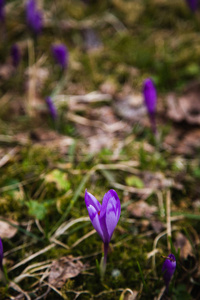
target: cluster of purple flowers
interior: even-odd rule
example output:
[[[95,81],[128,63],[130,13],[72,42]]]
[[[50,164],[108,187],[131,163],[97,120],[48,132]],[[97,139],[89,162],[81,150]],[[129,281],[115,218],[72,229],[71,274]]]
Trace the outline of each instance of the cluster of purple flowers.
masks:
[[[104,275],[106,268],[107,257],[109,244],[113,234],[115,228],[119,220],[121,212],[121,206],[119,198],[115,190],[110,189],[103,197],[102,205],[90,192],[85,191],[85,202],[91,222],[93,226],[101,238],[104,244],[104,257],[102,269]],[[174,255],[170,254],[164,262],[162,269],[163,276],[166,286],[166,290],[168,290],[170,281],[175,271],[176,267],[176,260]],[[2,263],[3,259],[3,245],[0,237],[0,270],[3,271],[3,267]]]
[[[28,0],[26,4],[26,17],[27,23],[29,27],[36,36],[41,33],[43,26],[43,17],[42,12],[37,9],[36,2],[35,0]],[[55,61],[60,67],[63,70],[67,69],[68,65],[68,61],[69,55],[67,47],[63,44],[55,44],[51,46],[51,51]],[[53,120],[55,121],[57,117],[57,110],[55,106],[51,97],[47,97],[45,100],[50,114]],[[17,65],[19,55],[18,54],[16,47],[12,49],[12,53],[13,61],[14,65]]]
[[[104,245],[104,256],[103,267],[105,272],[108,249],[114,230],[119,220],[121,212],[121,206],[119,198],[115,190],[110,190],[104,195],[102,204],[91,194],[85,190],[85,202],[91,222],[93,226],[102,240]],[[151,78],[147,78],[143,84],[143,92],[144,100],[149,116],[153,132],[155,135],[157,131],[155,118],[156,114],[157,94],[155,86]],[[28,0],[26,4],[26,20],[29,27],[36,36],[41,33],[43,26],[43,14],[37,7],[35,0]],[[60,67],[63,70],[67,69],[69,60],[69,55],[67,47],[63,44],[53,44],[51,48],[52,55],[55,61]],[[176,260],[174,255],[170,254],[165,261],[162,268],[162,272],[167,290],[172,277],[176,268]],[[18,45],[14,44],[11,49],[12,63],[14,67],[18,66],[20,61],[21,55]],[[46,97],[46,103],[53,120],[56,120],[57,116],[57,111],[55,106],[51,97]],[[4,4],[4,0],[0,0],[0,22],[3,22],[5,17]],[[197,7],[197,0],[187,0],[188,5],[192,11],[196,11]],[[2,269],[3,251],[3,246],[0,238],[0,269]]]
[[[43,26],[43,15],[42,11],[38,9],[36,0],[27,0],[25,8],[26,22],[28,26],[33,33],[36,37],[42,32]],[[69,53],[67,48],[65,44],[60,43],[58,44],[53,44],[51,48],[51,53],[53,57],[55,62],[63,71],[67,69],[69,60]],[[13,45],[10,50],[11,61],[13,66],[17,68],[20,62],[21,58],[21,54],[19,46],[17,44],[13,44]],[[47,97],[46,99],[46,103],[48,107],[50,115],[55,122],[56,119],[58,114],[55,106],[51,97]],[[5,16],[5,0],[0,0],[0,23],[4,22]]]

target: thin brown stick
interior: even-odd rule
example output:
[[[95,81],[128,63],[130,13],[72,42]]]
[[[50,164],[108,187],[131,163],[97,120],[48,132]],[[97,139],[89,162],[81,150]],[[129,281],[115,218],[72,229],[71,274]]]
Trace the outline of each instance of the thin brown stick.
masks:
[[[167,242],[168,252],[171,253],[171,246],[170,242],[171,234],[171,195],[170,190],[168,190],[166,196],[166,217],[167,225],[166,223],[167,227]]]

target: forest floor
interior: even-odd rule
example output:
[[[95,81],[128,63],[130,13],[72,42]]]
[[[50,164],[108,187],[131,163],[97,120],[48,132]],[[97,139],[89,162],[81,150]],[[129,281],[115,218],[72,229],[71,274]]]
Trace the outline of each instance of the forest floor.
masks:
[[[26,26],[24,1],[10,0],[5,5],[5,20],[0,29],[1,38],[0,51],[0,233],[4,249],[3,272],[0,283],[0,299],[118,299],[122,300],[145,299],[200,299],[200,263],[199,259],[200,241],[200,81],[200,12],[191,13],[185,1],[148,0],[138,1],[113,0],[109,1],[37,1],[43,13],[44,26],[40,35],[36,38]],[[112,188],[118,193],[121,204],[121,216],[110,243],[105,277],[101,281],[99,267],[103,249],[101,239],[93,228],[89,218],[84,199],[85,188],[101,202],[105,193]],[[142,93],[143,80],[149,77],[153,79],[157,88],[158,98],[156,120],[158,133],[156,137],[152,132]],[[176,255],[177,267],[167,294],[161,271],[164,260],[171,252]],[[51,54],[51,45],[61,42],[67,46],[69,53],[68,67],[63,71],[55,63]],[[19,65],[14,68],[10,55],[10,48],[15,42],[19,46],[21,57]],[[55,120],[52,119],[45,101],[46,96],[51,96],[58,114]]]

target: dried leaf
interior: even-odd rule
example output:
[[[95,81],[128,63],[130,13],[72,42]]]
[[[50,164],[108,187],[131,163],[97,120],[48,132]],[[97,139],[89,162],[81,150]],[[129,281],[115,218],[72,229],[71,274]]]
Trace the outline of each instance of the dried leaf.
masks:
[[[1,220],[0,221],[0,237],[3,238],[12,238],[16,234],[18,229],[17,228],[13,226],[8,223],[9,222],[15,225],[18,225],[17,222],[16,222],[12,220],[8,220],[8,222]]]
[[[193,255],[192,251],[192,247],[190,242],[189,241],[183,234],[179,232],[176,236],[176,240],[174,244],[176,249],[180,248],[180,257],[184,259],[188,259],[186,258],[190,255],[191,256]]]
[[[170,147],[175,153],[183,155],[190,155],[195,153],[196,151],[200,146],[200,130],[198,129],[190,129],[190,131],[186,131],[185,129],[176,128],[166,137],[165,142],[165,147],[169,148]]]
[[[81,261],[79,260],[75,260],[73,256],[66,256],[68,257],[63,257],[57,260],[52,263],[50,272],[48,280],[50,284],[56,287],[56,288],[60,288],[64,285],[67,280],[67,279],[75,277],[79,275],[85,268],[85,267]]]
[[[152,222],[151,220],[151,225],[153,229],[155,232],[156,233],[158,234],[159,233],[164,229],[164,226],[162,222],[158,220],[153,220]]]
[[[190,124],[200,124],[200,83],[198,82],[192,84],[186,88],[186,89],[183,93],[179,98],[176,98],[176,96],[171,94],[167,97],[168,113],[169,118],[177,122],[184,121],[188,122]]]
[[[141,122],[142,124],[145,118],[143,117],[147,114],[146,107],[144,106],[142,94],[135,94],[132,92],[127,93],[125,90],[124,94],[120,95],[115,99],[114,104],[114,108],[119,116],[124,119],[127,120],[132,123],[137,122]]]
[[[66,153],[68,149],[68,145],[69,146],[74,143],[74,140],[70,137],[61,135],[54,131],[44,129],[40,127],[41,128],[35,129],[30,133],[32,141],[36,143],[47,147],[50,149],[59,149],[61,153]]]
[[[138,218],[144,217],[148,218],[152,217],[153,214],[157,211],[157,207],[153,205],[151,206],[144,201],[142,200],[139,201],[128,206],[128,211],[135,217],[140,217]]]

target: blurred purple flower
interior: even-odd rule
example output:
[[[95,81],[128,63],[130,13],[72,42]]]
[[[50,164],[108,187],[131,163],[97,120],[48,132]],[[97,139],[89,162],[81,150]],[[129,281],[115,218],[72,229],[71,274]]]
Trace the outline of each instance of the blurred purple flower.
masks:
[[[188,5],[191,11],[194,12],[198,9],[198,0],[186,0],[186,2]]]
[[[45,100],[48,107],[50,113],[53,120],[56,120],[57,116],[57,110],[53,102],[51,97],[46,97],[46,98]]]
[[[0,239],[0,268],[2,271],[3,267],[2,263],[3,259],[3,246],[1,238]]]
[[[42,12],[37,9],[36,5],[36,1],[34,0],[28,0],[26,4],[26,19],[27,23],[30,28],[34,33],[35,34],[37,35],[42,32],[41,31],[43,26],[43,17]]]
[[[89,215],[92,224],[95,229],[101,238],[104,244],[104,257],[103,264],[101,270],[102,279],[105,273],[108,249],[108,246],[112,236],[115,228],[119,220],[121,211],[121,207],[119,198],[115,190],[110,190],[104,195],[103,200],[101,205],[96,198],[85,190],[85,202]]]
[[[52,49],[52,54],[57,64],[59,64],[62,69],[63,69],[67,68],[68,64],[69,55],[67,47],[63,44],[54,44],[56,45],[52,45],[51,51]]]
[[[152,80],[153,79],[147,78],[148,79],[144,80],[143,87],[143,91],[144,101],[147,108],[148,113],[150,118],[152,129],[154,133],[155,135],[156,133],[156,125],[155,118],[156,110],[157,98],[157,94],[156,89]]]
[[[163,277],[165,282],[166,288],[167,292],[168,290],[170,281],[175,271],[176,267],[176,260],[174,255],[172,254],[170,254],[166,260],[164,262],[162,268]]]
[[[12,63],[14,67],[18,67],[21,57],[21,54],[19,48],[17,44],[14,44],[11,48],[10,52],[12,59]]]
[[[85,195],[85,203],[93,226],[101,238],[103,242],[108,244],[110,241],[114,231],[119,219],[121,211],[121,208],[120,201],[117,194],[114,190],[109,190],[104,196],[102,204],[102,206],[95,197],[86,190]]]
[[[147,109],[149,113],[150,114],[154,114],[156,110],[157,94],[156,89],[152,80],[153,79],[148,78],[144,81],[143,86],[143,90],[144,98]]]
[[[4,10],[5,1],[4,0],[0,0],[0,22],[4,22],[5,16],[5,8]]]

